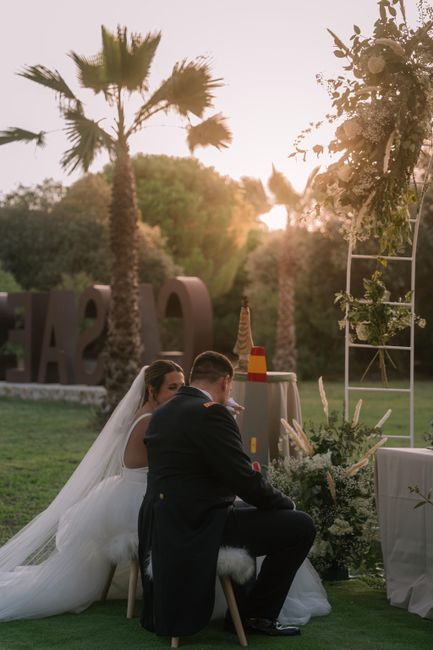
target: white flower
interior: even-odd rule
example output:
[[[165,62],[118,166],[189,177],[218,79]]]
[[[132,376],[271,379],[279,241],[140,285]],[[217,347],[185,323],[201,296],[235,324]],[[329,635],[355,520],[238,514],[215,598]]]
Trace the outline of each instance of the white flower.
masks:
[[[331,451],[329,451],[324,454],[316,454],[309,458],[309,464],[311,469],[318,470],[331,466]]]
[[[373,74],[378,74],[384,70],[385,66],[385,59],[380,55],[378,56],[370,56],[367,63],[368,70]]]
[[[356,325],[356,333],[357,337],[360,341],[364,341],[368,340],[369,334],[369,321],[362,321]]]
[[[345,535],[353,532],[353,528],[347,521],[342,519],[336,518],[333,523],[328,529],[329,532],[334,535],[339,536]]]

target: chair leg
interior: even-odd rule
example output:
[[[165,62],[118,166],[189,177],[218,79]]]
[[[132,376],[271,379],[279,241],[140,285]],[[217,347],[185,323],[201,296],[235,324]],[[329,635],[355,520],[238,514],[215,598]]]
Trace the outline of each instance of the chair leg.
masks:
[[[136,599],[136,595],[138,578],[138,571],[139,569],[138,560],[135,558],[131,560],[130,567],[129,582],[128,593],[127,614],[127,618],[129,619],[133,618],[134,612],[134,608]]]
[[[113,578],[116,569],[116,565],[115,564],[111,566],[110,570],[105,587],[104,588],[101,595],[101,601],[105,601],[107,598],[108,594]]]
[[[248,646],[247,640],[245,634],[238,608],[231,581],[229,576],[220,576],[221,584],[225,595],[232,620],[237,633],[240,645],[244,647]]]
[[[180,641],[179,637],[172,637],[171,640],[171,648],[179,648],[179,643]]]

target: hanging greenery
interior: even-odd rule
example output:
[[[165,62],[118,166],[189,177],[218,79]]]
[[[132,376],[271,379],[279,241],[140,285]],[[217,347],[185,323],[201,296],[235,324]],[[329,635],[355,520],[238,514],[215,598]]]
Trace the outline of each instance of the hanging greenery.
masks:
[[[338,323],[343,329],[348,322],[351,340],[375,346],[387,346],[396,334],[410,327],[413,317],[416,324],[424,328],[427,322],[418,316],[412,315],[411,308],[407,306],[412,300],[412,292],[407,292],[403,298],[399,298],[394,304],[390,304],[390,293],[384,282],[381,271],[375,271],[371,277],[363,280],[365,292],[363,298],[357,299],[347,292],[337,292],[335,302],[345,313],[345,318]],[[395,368],[395,365],[389,352],[382,347],[378,348],[360,381],[362,381],[377,359],[379,363],[382,383],[388,386],[387,361]]]
[[[334,53],[336,57],[346,60],[345,73],[334,79],[318,80],[327,85],[332,101],[333,113],[327,116],[329,122],[340,122],[327,150],[341,156],[315,179],[318,211],[322,208],[335,214],[343,221],[345,234],[352,244],[359,240],[378,239],[380,253],[391,255],[401,251],[410,238],[409,205],[417,199],[416,186],[410,181],[420,157],[425,139],[431,135],[431,124],[433,113],[433,9],[421,0],[418,4],[421,24],[417,29],[410,29],[407,24],[403,0],[379,0],[379,15],[371,37],[364,36],[356,24],[348,46],[329,29],[335,45]],[[307,150],[301,147],[302,139],[319,123],[304,130],[295,143],[296,149],[292,156],[301,154],[305,157]],[[320,156],[324,148],[316,144],[312,150]]]

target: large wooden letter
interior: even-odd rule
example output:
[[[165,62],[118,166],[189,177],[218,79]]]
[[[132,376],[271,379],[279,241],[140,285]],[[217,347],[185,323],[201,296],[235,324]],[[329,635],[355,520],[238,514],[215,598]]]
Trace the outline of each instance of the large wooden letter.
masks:
[[[6,376],[6,369],[13,368],[16,366],[16,357],[10,352],[2,352],[2,348],[8,339],[8,331],[14,327],[15,322],[14,313],[7,303],[7,293],[2,292],[0,295],[0,380],[4,380]]]
[[[62,384],[74,384],[74,356],[76,345],[76,331],[77,327],[74,292],[61,290],[51,290],[45,325],[42,350],[38,376],[38,382],[45,383],[56,380]],[[49,372],[54,369],[53,373]]]
[[[45,312],[48,301],[48,295],[45,293],[36,293],[25,292],[21,293],[12,293],[8,294],[7,305],[14,314],[16,309],[22,309],[23,327],[10,330],[8,340],[10,343],[19,345],[23,347],[23,368],[14,368],[6,370],[6,380],[12,382],[28,382],[37,381],[37,377],[40,355]]]
[[[180,362],[184,367],[185,376],[188,376],[194,358],[199,353],[212,348],[213,342],[213,333],[212,306],[209,294],[205,284],[198,277],[190,277],[180,276],[166,282],[159,294],[157,307],[159,318],[170,317],[183,317],[184,323],[184,343],[183,354]],[[164,357],[164,351],[159,355]]]
[[[94,285],[83,292],[80,297],[78,308],[78,316],[77,320],[78,326],[87,319],[94,319],[91,325],[79,333],[75,362],[75,381],[80,384],[97,385],[102,383],[104,378],[104,365],[102,352],[107,328],[107,318],[111,297],[111,288],[107,285]]]

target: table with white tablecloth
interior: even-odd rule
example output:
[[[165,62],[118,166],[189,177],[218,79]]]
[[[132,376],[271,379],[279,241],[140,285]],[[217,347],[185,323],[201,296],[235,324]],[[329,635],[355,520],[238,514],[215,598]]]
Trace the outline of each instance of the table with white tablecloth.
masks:
[[[428,449],[402,448],[382,448],[377,451],[376,464],[376,494],[388,597],[391,604],[406,609],[423,617],[433,618],[433,506],[428,504],[418,508],[414,507],[420,499],[417,495],[410,492],[408,487],[417,485],[425,495],[433,485],[433,451]]]
[[[269,460],[279,457],[278,443],[282,429],[280,419],[284,418],[290,422],[295,419],[302,424],[301,406],[297,384],[296,374],[292,372],[266,372],[266,383],[254,382],[254,388],[259,389],[259,398],[249,404],[248,408],[253,410],[252,415],[258,418],[262,415],[262,410],[266,409],[265,423],[269,454]],[[252,382],[248,382],[246,373],[235,373],[233,385],[233,398],[242,405],[247,405],[247,391]],[[247,451],[251,452],[247,445],[248,432],[246,430],[246,417],[241,412],[237,420]]]

